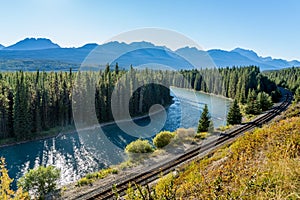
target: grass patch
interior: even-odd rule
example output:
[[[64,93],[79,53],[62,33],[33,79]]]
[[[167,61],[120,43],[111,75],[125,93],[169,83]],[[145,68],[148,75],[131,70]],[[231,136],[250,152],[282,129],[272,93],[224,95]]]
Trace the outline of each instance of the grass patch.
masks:
[[[197,133],[195,136],[195,138],[203,140],[204,139],[208,137],[209,135],[209,133],[207,132],[199,132],[201,133]]]
[[[97,172],[90,173],[86,175],[86,176],[82,178],[77,181],[76,186],[78,187],[86,185],[91,185],[94,181],[98,179],[102,179],[106,177],[111,174],[118,174],[118,169],[114,168],[106,168],[108,169],[103,169]]]
[[[230,125],[225,125],[227,126],[221,126],[217,128],[217,131],[223,131],[221,132],[226,131],[232,128],[234,126]]]

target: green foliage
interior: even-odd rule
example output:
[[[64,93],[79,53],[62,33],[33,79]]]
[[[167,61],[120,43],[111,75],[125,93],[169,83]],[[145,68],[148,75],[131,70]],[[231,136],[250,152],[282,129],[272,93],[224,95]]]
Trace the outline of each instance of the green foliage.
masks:
[[[242,116],[237,100],[234,100],[234,101],[231,107],[227,116],[227,124],[230,125],[240,124],[242,121]]]
[[[274,93],[274,100],[275,98],[277,88],[276,84],[261,73],[258,67],[254,66],[240,67],[234,67],[234,66],[230,68],[208,69],[187,70],[181,71],[186,81],[178,81],[175,75],[173,85],[179,87],[187,88],[191,88],[196,90],[215,94],[220,95],[234,99],[237,99],[240,103],[244,104],[246,102],[249,91],[254,89],[259,92],[263,91],[269,94]]]
[[[173,174],[174,173],[170,173],[165,176],[160,178],[157,183],[154,187],[154,193],[157,200],[162,199],[175,200],[176,198],[176,191],[177,187],[174,182],[175,182],[175,178]]]
[[[170,143],[173,138],[174,138],[175,134],[174,132],[167,131],[163,131],[159,133],[154,137],[153,142],[153,144],[158,148],[162,148]]]
[[[88,107],[85,105],[92,105],[88,98],[85,98],[93,85],[95,86],[95,100],[94,104],[97,118],[99,122],[106,122],[114,120],[111,109],[111,98],[113,90],[117,82],[119,83],[117,93],[118,98],[114,99],[114,106],[122,108],[125,104],[124,98],[129,99],[129,111],[132,116],[139,116],[148,112],[150,107],[155,104],[161,104],[163,107],[169,105],[172,101],[169,88],[156,84],[146,84],[135,91],[132,90],[138,87],[138,84],[142,84],[162,76],[162,72],[151,70],[139,71],[132,69],[130,74],[119,70],[117,65],[115,71],[111,71],[109,64],[104,71],[96,72],[91,71],[77,72],[44,72],[0,72],[0,139],[14,138],[20,141],[39,137],[44,132],[56,127],[66,127],[74,125],[73,111],[78,111],[78,121],[86,122],[87,121],[81,113],[81,108],[87,112],[91,112],[92,106]],[[121,112],[117,114],[122,118],[124,113]],[[78,97],[76,102],[72,100],[74,96]],[[125,96],[133,93],[133,97]],[[123,91],[124,87],[127,90]]]
[[[128,153],[150,153],[154,151],[153,147],[151,145],[148,140],[145,140],[139,139],[130,143],[126,146],[125,151]]]
[[[198,132],[195,136],[195,138],[202,139],[202,140],[208,137],[209,133],[207,132]]]
[[[270,97],[267,93],[263,92],[259,92],[261,93],[258,93],[257,98],[258,103],[259,101],[260,108],[263,110],[261,111],[265,111],[269,109],[273,106],[273,104],[271,96]]]
[[[221,126],[216,129],[220,131],[225,131],[231,129],[232,127],[232,125],[227,125],[225,126]]]
[[[261,108],[260,103],[257,99],[257,92],[256,94],[255,90],[251,90],[249,93],[246,106],[246,114],[251,114],[256,115],[261,113],[262,112]]]
[[[269,71],[264,73],[270,80],[274,81],[277,85],[288,89],[294,92],[300,87],[300,78],[299,80],[300,74],[300,68],[298,67],[293,67],[284,69],[279,70]]]
[[[300,102],[300,85],[296,90],[294,97],[294,101],[297,103]]]
[[[106,177],[110,174],[118,174],[118,170],[115,168],[106,168],[108,169],[103,169],[97,172],[90,173],[88,174],[84,177],[77,181],[76,186],[80,187],[81,186],[87,185],[91,185],[94,181],[98,179],[102,179]]]
[[[207,132],[209,128],[210,124],[210,120],[211,118],[209,113],[207,104],[205,104],[205,106],[202,112],[201,116],[199,120],[198,126],[197,133],[203,132]]]
[[[42,198],[47,194],[56,190],[56,183],[60,176],[60,170],[56,169],[52,166],[45,167],[43,166],[39,166],[38,168],[29,170],[25,175],[18,180],[18,187],[22,187],[25,191],[29,192],[35,196],[41,198]]]
[[[92,179],[87,178],[89,177],[84,177],[80,179],[79,179],[76,184],[77,187],[80,187],[86,185],[91,185],[94,180]]]
[[[151,191],[149,185],[145,186],[147,187],[142,187],[142,186],[135,183],[133,185],[130,183],[129,182],[128,187],[125,193],[126,193],[125,200],[151,200],[155,199],[155,197]]]

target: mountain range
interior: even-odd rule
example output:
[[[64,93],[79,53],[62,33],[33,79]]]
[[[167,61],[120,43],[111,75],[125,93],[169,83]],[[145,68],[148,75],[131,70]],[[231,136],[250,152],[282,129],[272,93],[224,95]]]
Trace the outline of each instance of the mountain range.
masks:
[[[147,66],[152,65],[169,67],[173,69],[184,69],[212,67],[243,66],[254,65],[258,66],[263,70],[271,70],[295,66],[300,66],[300,62],[296,60],[290,61],[282,59],[275,59],[271,57],[262,57],[253,51],[239,48],[229,51],[214,49],[206,51],[198,49],[194,47],[184,47],[173,51],[164,46],[157,46],[151,43],[143,41],[127,44],[123,42],[111,42],[100,45],[95,43],[87,44],[78,48],[63,48],[46,38],[27,38],[13,45],[6,47],[0,44],[0,66],[1,70],[18,70],[17,64],[21,69],[34,70],[38,68],[42,70],[60,70],[59,66],[78,68],[83,61],[85,65],[105,65],[107,62],[113,64],[118,62],[119,66],[126,69],[131,65],[136,66]]]

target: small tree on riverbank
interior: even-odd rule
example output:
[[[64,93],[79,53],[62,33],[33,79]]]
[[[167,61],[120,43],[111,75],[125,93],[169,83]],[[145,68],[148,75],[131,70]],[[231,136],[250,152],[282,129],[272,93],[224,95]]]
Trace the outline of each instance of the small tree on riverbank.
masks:
[[[199,121],[198,126],[197,133],[203,132],[207,132],[210,126],[211,120],[210,114],[209,113],[207,104],[206,103],[200,118]]]
[[[34,169],[32,169],[28,172],[21,178],[19,179],[18,183],[18,187],[22,187],[25,191],[30,192],[36,197],[40,198],[44,198],[46,194],[55,191],[56,187],[56,183],[60,176],[60,170],[59,170],[52,166],[45,167],[43,166],[39,166],[38,168]]]
[[[227,124],[229,125],[240,124],[242,121],[242,116],[237,100],[234,100],[234,101],[229,111],[227,118]]]

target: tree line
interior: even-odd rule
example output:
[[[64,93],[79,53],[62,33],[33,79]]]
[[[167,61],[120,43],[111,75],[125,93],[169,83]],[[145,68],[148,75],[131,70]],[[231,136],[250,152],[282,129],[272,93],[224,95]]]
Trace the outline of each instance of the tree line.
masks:
[[[255,66],[249,66],[247,67],[232,67],[209,69],[205,69],[185,70],[180,72],[185,76],[185,81],[180,84],[181,87],[185,87],[194,89],[197,91],[201,91],[215,94],[234,99],[241,103],[246,103],[249,94],[253,89],[257,92],[265,92],[271,96],[274,101],[278,100],[279,93],[276,84],[267,77],[261,73],[259,67]]]
[[[296,102],[299,102],[300,100],[300,67],[291,67],[293,68],[289,68],[278,70],[269,71],[265,72],[265,74],[269,79],[273,81],[279,86],[286,88],[295,93],[294,97]]]
[[[15,72],[0,72],[0,139],[7,138],[15,138],[19,141],[38,136],[42,131],[57,127],[62,127],[75,124],[74,123],[72,102],[77,108],[88,109],[94,107],[86,105],[94,105],[98,122],[106,122],[115,120],[111,109],[112,105],[111,97],[115,87],[118,87],[113,106],[120,108],[129,107],[129,112],[131,116],[136,116],[145,114],[153,104],[169,105],[172,101],[170,94],[169,86],[175,86],[183,88],[187,88],[220,95],[234,99],[243,104],[248,102],[255,101],[258,93],[263,92],[270,95],[274,101],[278,96],[278,91],[275,83],[260,73],[259,68],[255,66],[212,69],[199,69],[175,71],[149,70],[151,69],[138,70],[131,67],[128,71],[120,70],[117,63],[113,70],[107,65],[104,70],[97,71],[59,72],[25,72],[21,71]],[[89,92],[95,95],[94,101],[88,102],[86,96]],[[81,98],[79,102],[74,102],[71,95],[77,95]],[[93,87],[95,91],[88,91]],[[125,99],[130,99],[129,104]],[[121,111],[118,115],[123,116]],[[87,116],[81,116],[82,119]]]
[[[89,91],[90,85],[94,83],[95,107],[97,118],[99,122],[107,122],[113,120],[111,109],[111,95],[116,84],[123,75],[121,87],[125,87],[133,94],[129,102],[129,109],[131,116],[135,116],[145,114],[153,104],[169,105],[172,101],[170,94],[169,88],[156,84],[147,84],[135,91],[130,91],[131,88],[135,88],[137,84],[143,85],[147,77],[154,77],[158,74],[151,70],[146,70],[142,75],[135,72],[138,71],[132,68],[128,72],[119,69],[117,64],[113,71],[108,64],[104,70],[93,72],[89,71],[75,72],[70,71],[68,72],[25,72],[21,71],[15,72],[0,72],[0,139],[7,138],[15,138],[18,140],[23,140],[36,137],[43,131],[56,127],[62,127],[74,124],[72,103],[74,104],[79,103],[87,108],[93,107],[88,105],[84,98],[85,92]],[[72,95],[79,94],[84,99],[80,102],[72,102]],[[117,95],[120,99],[125,95]],[[122,104],[121,100],[116,103]],[[133,72],[137,74],[132,76]],[[120,107],[125,105],[117,105]]]

